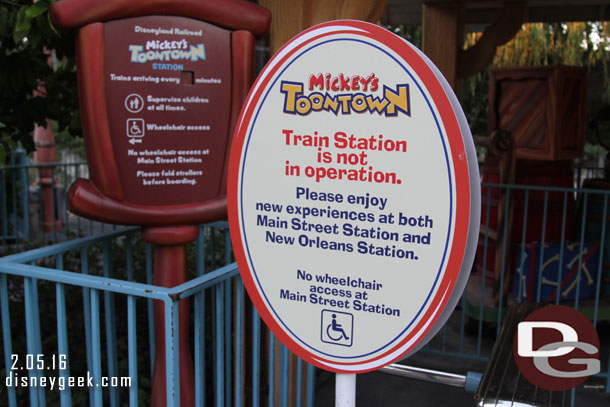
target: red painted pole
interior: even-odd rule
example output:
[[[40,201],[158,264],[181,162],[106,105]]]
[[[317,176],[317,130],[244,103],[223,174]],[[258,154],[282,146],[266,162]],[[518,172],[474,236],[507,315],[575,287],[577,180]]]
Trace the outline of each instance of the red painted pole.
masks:
[[[62,227],[61,221],[55,219],[55,211],[56,213],[55,203],[53,198],[54,168],[50,167],[44,167],[36,174],[39,181],[42,193],[43,216],[43,226],[45,232],[59,231]],[[47,127],[35,126],[33,139],[36,147],[34,154],[34,162],[37,164],[51,164],[56,162],[56,151],[54,137],[51,124],[47,119]]]
[[[187,281],[186,244],[193,241],[197,238],[199,231],[198,227],[190,226],[180,226],[178,227],[155,227],[143,229],[142,236],[144,240],[155,245],[154,258],[154,285],[164,287],[174,287]],[[179,343],[180,355],[179,359],[180,371],[180,407],[194,407],[194,370],[191,351],[189,343],[189,300],[185,299],[179,302]],[[155,362],[152,384],[151,407],[166,407],[166,360],[164,303],[156,300],[154,304],[155,324],[155,339],[156,343]]]

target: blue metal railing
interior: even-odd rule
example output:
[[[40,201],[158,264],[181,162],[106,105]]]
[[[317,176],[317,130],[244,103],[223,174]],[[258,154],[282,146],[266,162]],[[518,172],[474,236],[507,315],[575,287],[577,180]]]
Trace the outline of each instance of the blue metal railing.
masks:
[[[28,185],[29,187],[28,172],[29,167],[26,155],[12,155],[11,160],[11,165],[0,168],[0,238],[4,242],[8,239],[14,239],[18,238],[29,239],[29,196]],[[19,162],[22,164],[15,164]]]
[[[235,263],[231,263],[231,253],[226,222],[202,226],[200,236],[191,251],[197,277],[176,287],[165,288],[152,285],[152,248],[137,241],[138,228],[123,228],[96,236],[82,238],[5,257],[0,259],[0,299],[5,365],[5,374],[26,372],[29,378],[40,379],[50,372],[34,367],[14,372],[15,355],[43,355],[46,364],[51,355],[65,355],[66,367],[57,371],[57,377],[65,377],[91,375],[94,385],[84,392],[67,386],[56,394],[43,386],[28,387],[30,406],[45,406],[52,397],[57,405],[119,406],[124,396],[132,407],[143,403],[141,389],[143,383],[150,385],[155,352],[153,302],[160,301],[164,304],[165,330],[167,406],[179,406],[180,399],[178,316],[179,300],[193,297],[193,344],[195,367],[195,389],[196,405],[261,405],[265,398],[272,407],[277,389],[283,404],[288,402],[289,388],[296,406],[313,406],[315,369],[299,360],[297,380],[290,380],[288,361],[295,358],[281,345],[279,368],[275,363],[276,352],[273,336],[266,330],[261,329],[258,315],[246,305],[244,290]],[[25,405],[28,395],[18,387],[11,386],[6,388],[9,407]],[[99,387],[104,377],[124,377],[131,379],[129,389]],[[47,316],[51,304],[42,300],[40,296],[49,297],[49,286],[54,287],[55,309],[53,317]],[[22,313],[26,327],[25,344],[19,342],[23,337],[13,329]],[[77,316],[83,317],[83,332],[75,332],[72,326]],[[281,379],[267,381],[261,376],[262,371]],[[75,354],[85,354],[80,364]],[[301,381],[303,373],[308,376],[306,385]],[[80,291],[81,300],[75,301],[75,294]],[[80,304],[82,312],[75,312],[76,304]],[[224,246],[223,254],[213,249]],[[57,338],[49,343],[50,332]],[[49,331],[50,320],[56,326]],[[269,346],[265,346],[265,338],[269,338]],[[149,350],[145,358],[142,349]],[[81,337],[85,346],[77,342]]]
[[[81,236],[104,232],[113,228],[114,226],[82,218],[69,212],[67,208],[67,192],[70,185],[76,178],[88,178],[88,168],[86,162],[39,164],[30,164],[26,157],[20,160],[12,160],[13,164],[0,168],[0,247],[4,247],[14,244],[40,238],[54,243],[75,236]],[[43,183],[43,179],[50,179],[52,183]]]
[[[131,406],[143,401],[137,385],[151,380],[155,354],[153,301],[164,301],[167,321],[174,321],[178,299],[193,297],[193,348],[197,405],[274,405],[291,399],[313,401],[314,369],[298,360],[296,382],[285,371],[293,362],[287,351],[262,325],[256,311],[247,307],[243,287],[231,258],[229,235],[224,225],[202,226],[191,261],[196,278],[170,291],[152,285],[152,248],[138,241],[136,228],[125,228],[38,249],[0,259],[0,299],[6,372],[13,352],[13,339],[25,333],[25,346],[28,354],[42,353],[47,347],[41,337],[41,309],[51,305],[39,301],[39,286],[52,283],[56,308],[55,351],[72,350],[67,342],[73,339],[68,301],[75,287],[79,287],[83,317],[82,337],[85,343],[86,367],[97,379],[105,372],[125,372],[137,384],[127,392]],[[484,367],[509,305],[519,301],[526,301],[569,305],[582,311],[597,325],[610,319],[610,260],[609,189],[509,185],[482,183],[481,231],[475,264],[470,282],[457,310],[424,351],[474,361]],[[14,220],[32,211],[27,208],[36,194],[22,194],[19,184],[28,185],[45,166],[14,165],[5,167],[0,174],[0,242],[6,245],[12,239],[32,237],[38,229],[30,227],[31,235],[12,225],[24,225],[30,217]],[[72,177],[85,175],[76,171],[85,163],[52,166],[59,186],[55,195],[63,194]],[[67,228],[83,234],[113,229],[66,213]],[[91,406],[100,400],[115,406],[123,393],[118,389],[89,388],[86,393]],[[12,333],[10,322],[16,320],[14,303],[23,306],[23,332]],[[115,312],[122,312],[127,329],[124,342],[111,334],[118,328]],[[602,360],[602,372],[597,376],[606,382],[606,391],[610,391],[610,360]],[[34,388],[28,390],[30,400],[46,401],[49,392]],[[550,264],[570,273],[548,276],[543,272]],[[60,395],[64,406],[77,396],[69,390]],[[168,375],[168,388],[177,391],[177,375]],[[146,345],[147,358],[132,356],[142,344]],[[9,405],[14,406],[18,391],[8,389]],[[63,232],[55,230],[45,236],[61,240]],[[117,256],[126,261],[119,273],[115,268]],[[610,341],[601,337],[604,356],[608,352]],[[117,356],[123,351],[128,353],[126,367]],[[176,368],[177,356],[173,353],[168,356]],[[248,327],[237,336],[235,326]],[[78,374],[75,368],[62,374]],[[27,372],[35,376],[43,372]]]
[[[603,182],[585,183],[585,188],[569,188],[481,183],[481,227],[478,250],[470,280],[460,305],[441,332],[428,345],[423,351],[484,362],[488,360],[495,339],[498,335],[509,305],[522,301],[567,305],[579,310],[589,317],[596,328],[601,320],[610,321],[610,235],[610,190],[590,188],[586,186],[606,188]],[[596,377],[605,381],[605,390],[610,393],[610,360],[601,360],[602,370]],[[607,354],[610,344],[610,338],[600,337],[603,355]]]

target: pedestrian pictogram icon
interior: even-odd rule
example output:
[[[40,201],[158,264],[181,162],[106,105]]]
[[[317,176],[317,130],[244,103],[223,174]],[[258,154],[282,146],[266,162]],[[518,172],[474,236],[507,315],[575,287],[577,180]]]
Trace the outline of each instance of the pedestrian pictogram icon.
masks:
[[[143,137],[144,135],[144,129],[145,123],[143,119],[128,119],[127,122],[127,136],[130,137]]]
[[[322,342],[351,347],[353,342],[353,315],[351,314],[337,311],[325,310],[327,309],[321,311],[321,338]]]
[[[144,107],[144,103],[143,98],[138,94],[134,93],[127,96],[124,103],[125,104],[125,108],[131,113],[136,113],[140,112],[143,108]]]

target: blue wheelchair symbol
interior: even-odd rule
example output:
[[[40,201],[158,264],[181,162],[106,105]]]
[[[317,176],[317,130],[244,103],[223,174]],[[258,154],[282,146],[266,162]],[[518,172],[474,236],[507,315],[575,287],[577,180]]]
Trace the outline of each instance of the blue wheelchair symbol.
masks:
[[[352,314],[338,311],[324,309],[321,313],[321,341],[330,344],[351,347],[353,342],[353,328],[354,318]]]
[[[336,321],[336,314],[332,313],[332,323],[327,326],[327,334],[329,338],[335,341],[338,341],[342,339],[349,340],[349,338],[342,327],[343,326]],[[340,334],[337,336],[335,335]]]

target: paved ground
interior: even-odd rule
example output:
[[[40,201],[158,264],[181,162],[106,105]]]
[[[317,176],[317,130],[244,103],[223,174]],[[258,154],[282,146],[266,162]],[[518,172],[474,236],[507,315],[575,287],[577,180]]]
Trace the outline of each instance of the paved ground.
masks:
[[[448,406],[474,406],[475,404],[472,394],[467,393],[462,389],[454,387],[398,377],[375,372],[359,375],[357,379],[357,398],[356,402],[358,407],[381,407],[416,406],[420,407],[431,406],[439,407]],[[329,407],[334,406],[334,376],[329,374],[316,392],[316,407]]]
[[[468,393],[463,389],[446,385],[430,383],[423,381],[398,377],[375,372],[359,375],[357,379],[357,392],[356,407],[408,407],[412,406],[421,407],[472,407],[477,406],[472,393]],[[581,387],[577,389],[575,407],[610,407],[610,393],[606,393],[592,389],[585,389]],[[334,375],[324,372],[318,378],[318,386],[316,392],[316,407],[334,407]]]
[[[474,395],[461,388],[401,377],[379,372],[371,372],[357,376],[356,390],[358,407],[383,407],[414,406],[423,407],[432,406],[436,407],[453,406],[475,406]],[[473,361],[466,361],[456,358],[450,358],[437,355],[420,353],[400,363],[412,366],[423,367],[453,373],[464,374],[468,371],[482,371],[485,363]],[[326,372],[320,372],[318,376],[318,385],[316,391],[316,407],[327,407],[334,406],[334,388],[335,384],[334,375]]]

